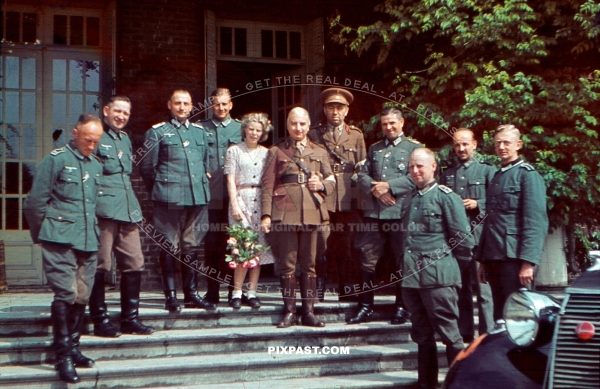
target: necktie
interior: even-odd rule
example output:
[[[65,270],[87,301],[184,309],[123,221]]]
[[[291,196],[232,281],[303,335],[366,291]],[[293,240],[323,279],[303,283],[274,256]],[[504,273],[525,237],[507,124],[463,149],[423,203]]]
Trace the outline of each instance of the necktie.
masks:
[[[334,140],[336,144],[339,143],[340,137],[340,131],[336,129],[334,131]]]

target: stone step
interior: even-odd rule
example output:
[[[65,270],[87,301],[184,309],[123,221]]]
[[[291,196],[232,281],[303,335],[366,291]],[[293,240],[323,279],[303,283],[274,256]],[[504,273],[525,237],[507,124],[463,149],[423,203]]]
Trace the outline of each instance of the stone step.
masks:
[[[106,361],[98,361],[94,367],[89,369],[77,369],[82,380],[79,384],[70,386],[80,388],[156,387],[175,386],[203,387],[216,384],[274,381],[282,381],[278,388],[285,388],[283,380],[328,376],[341,376],[348,379],[348,371],[357,374],[389,373],[415,369],[416,345],[409,343],[389,343],[384,345],[368,345],[348,346],[348,353],[341,354],[323,354],[324,349],[319,349],[320,352],[284,354],[269,353],[265,350],[260,352],[242,352],[212,355],[184,356]],[[0,386],[15,388],[52,388],[62,384],[51,364],[27,366],[0,366]],[[443,348],[438,346],[440,364],[444,367]],[[406,377],[406,385],[414,385],[417,379]],[[292,383],[289,388],[300,387]]]
[[[359,345],[379,345],[391,343],[399,344],[409,342],[410,323],[394,327],[386,322],[372,322],[356,325],[348,325],[341,323],[331,323],[322,328],[298,326],[282,329],[278,329],[273,326],[228,327],[197,329],[198,328],[159,331],[149,336],[123,335],[118,338],[104,338],[84,335],[81,339],[81,350],[87,356],[97,361],[120,360],[143,358],[156,358],[193,355],[222,354],[257,352],[267,352],[270,347],[308,346],[351,347]],[[0,337],[0,366],[53,363],[54,354],[51,348],[52,341],[51,336],[43,336],[33,337]]]
[[[251,326],[274,326],[281,320],[283,305],[280,296],[261,296],[261,309],[255,310],[245,306],[238,310],[234,310],[227,305],[226,295],[222,295],[221,302],[215,311],[208,311],[197,309],[184,309],[179,313],[170,313],[164,310],[164,297],[158,293],[144,292],[140,304],[140,318],[144,324],[153,326],[158,330]],[[51,301],[47,296],[43,296],[39,303],[32,305],[19,305],[17,301],[8,302],[7,308],[1,310],[0,319],[0,337],[31,336],[51,335],[50,305]],[[356,303],[339,302],[336,298],[326,299],[325,302],[315,304],[315,314],[326,323],[344,323],[347,316],[353,315],[357,311]],[[376,296],[374,320],[390,320],[394,312],[394,296]],[[118,293],[112,292],[107,295],[107,304],[111,321],[118,327],[120,309]],[[94,328],[87,318],[87,332],[92,333]],[[301,302],[298,297],[298,312],[301,312]]]
[[[328,376],[323,376],[308,378],[297,378],[277,380],[272,380],[250,381],[218,384],[182,386],[178,386],[178,389],[196,389],[201,387],[203,389],[296,389],[300,388],[305,389],[375,389],[398,388],[414,388],[417,380],[417,372],[413,370],[401,370],[399,371],[391,371],[366,374],[351,374]],[[443,382],[448,368],[442,368],[438,377],[439,383]],[[147,389],[159,389],[157,387]]]

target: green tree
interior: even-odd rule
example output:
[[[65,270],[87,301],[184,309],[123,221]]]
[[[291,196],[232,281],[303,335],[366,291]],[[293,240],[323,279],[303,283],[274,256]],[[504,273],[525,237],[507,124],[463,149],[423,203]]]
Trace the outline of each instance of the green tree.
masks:
[[[375,6],[375,19],[370,25],[356,26],[345,25],[343,14],[330,19],[333,38],[354,55],[364,58],[385,77],[392,78],[398,92],[406,96],[404,102],[416,111],[414,117],[424,133],[447,142],[453,128],[470,127],[484,139],[484,151],[492,155],[491,134],[496,125],[511,122],[522,130],[525,145],[522,153],[527,160],[535,165],[547,183],[548,209],[552,227],[565,226],[572,243],[574,235],[589,248],[595,243],[583,231],[592,231],[596,240],[600,237],[597,229],[600,219],[600,143],[598,137],[598,122],[600,87],[600,4],[595,1],[508,0],[502,1],[472,0],[387,0]],[[571,244],[570,257],[574,255],[575,247]]]

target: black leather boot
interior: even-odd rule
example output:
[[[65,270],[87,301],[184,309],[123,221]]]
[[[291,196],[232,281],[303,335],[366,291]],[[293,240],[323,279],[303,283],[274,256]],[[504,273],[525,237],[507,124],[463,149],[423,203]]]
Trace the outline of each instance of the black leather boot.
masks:
[[[296,310],[296,279],[295,275],[291,275],[287,276],[281,276],[280,283],[282,291],[282,295],[284,304],[284,317],[279,323],[277,327],[280,328],[286,328],[295,325],[297,321]]]
[[[90,368],[94,366],[94,360],[84,356],[79,349],[80,343],[80,338],[84,325],[85,305],[76,303],[71,306],[71,310],[69,318],[69,328],[71,340],[72,356],[73,363],[77,367]]]
[[[142,272],[140,271],[132,271],[128,272],[123,272],[121,275],[120,289],[121,299],[121,332],[127,334],[148,335],[154,333],[154,328],[143,324],[138,320],[139,312],[140,292]]]
[[[395,302],[396,310],[391,322],[392,325],[396,325],[405,324],[409,317],[408,311],[404,307],[404,305],[402,297],[402,293],[401,282],[396,282],[396,300]]]
[[[418,345],[418,385],[419,389],[436,389],[438,382],[438,370],[437,347],[433,341],[432,343]]]
[[[105,272],[99,271],[95,273],[94,283],[90,295],[89,304],[90,316],[94,324],[94,335],[102,337],[119,337],[121,334],[118,329],[111,324],[105,300],[105,282],[104,278]]]
[[[181,267],[184,297],[184,306],[187,308],[195,308],[213,310],[216,308],[216,304],[209,302],[198,296],[197,289],[197,273],[196,269],[191,267],[185,263],[181,263]],[[191,257],[189,264],[195,262],[196,254],[188,254],[187,257]]]
[[[375,274],[370,272],[362,271],[362,286],[364,290],[362,292],[359,296],[359,309],[356,315],[352,317],[347,320],[347,324],[357,324],[366,322],[370,322],[373,318],[374,294],[373,288],[375,279]],[[367,286],[365,289],[365,285]]]
[[[68,324],[71,309],[71,305],[64,301],[54,300],[51,306],[51,313],[53,336],[53,348],[55,352],[55,368],[58,372],[61,380],[68,383],[76,383],[80,381],[75,368],[72,357],[71,342],[71,338]]]
[[[302,302],[303,311],[302,320],[302,325],[314,327],[324,327],[325,325],[322,321],[318,320],[314,313],[314,303],[317,297],[316,296],[317,291],[316,289],[317,279],[315,275],[309,274],[302,274],[300,282]]]
[[[317,297],[319,302],[324,302],[324,296],[326,289],[327,262],[327,259],[325,255],[321,256],[316,258],[316,262],[315,266],[316,270],[316,283]]]
[[[176,297],[175,278],[175,258],[169,253],[161,251],[159,258],[161,269],[164,292],[166,300],[165,309],[173,313],[181,312],[181,308]]]
[[[464,348],[465,347],[460,347],[446,346],[446,354],[448,365],[449,367],[458,355]]]

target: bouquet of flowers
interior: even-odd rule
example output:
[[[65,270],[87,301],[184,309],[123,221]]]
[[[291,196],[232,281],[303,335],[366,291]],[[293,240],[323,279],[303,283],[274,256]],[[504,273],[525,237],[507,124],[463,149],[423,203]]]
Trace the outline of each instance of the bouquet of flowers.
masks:
[[[257,232],[253,231],[251,227],[245,226],[240,222],[232,227],[228,227],[229,238],[227,241],[227,246],[231,254],[227,254],[225,261],[228,263],[230,268],[235,268],[239,265],[245,268],[252,268],[258,266],[259,256],[271,247],[262,245],[258,241],[259,234]]]

